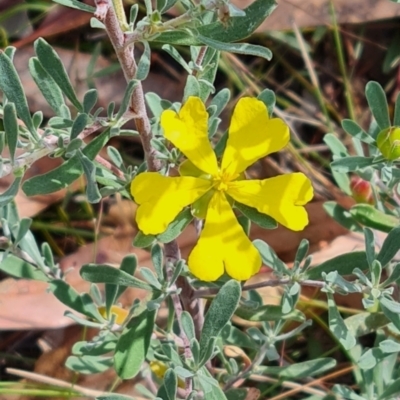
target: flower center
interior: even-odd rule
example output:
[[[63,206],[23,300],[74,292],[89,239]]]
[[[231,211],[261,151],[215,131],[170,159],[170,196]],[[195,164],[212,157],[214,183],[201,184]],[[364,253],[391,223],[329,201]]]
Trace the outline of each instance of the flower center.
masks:
[[[230,180],[228,177],[224,176],[224,174],[220,172],[217,176],[213,177],[213,185],[216,190],[221,191],[226,191],[228,188],[228,184]]]

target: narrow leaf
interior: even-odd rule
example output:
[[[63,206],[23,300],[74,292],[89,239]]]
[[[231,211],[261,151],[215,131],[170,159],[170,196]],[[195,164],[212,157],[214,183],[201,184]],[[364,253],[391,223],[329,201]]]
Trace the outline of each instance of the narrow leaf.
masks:
[[[13,183],[9,186],[7,190],[0,194],[0,207],[4,207],[5,206],[12,201],[13,201],[18,192],[20,186],[21,178],[22,177],[18,177],[14,179]]]
[[[138,63],[136,75],[136,79],[140,81],[142,81],[146,79],[148,75],[150,70],[151,54],[151,50],[148,42],[147,41],[143,41],[144,49],[144,51]]]
[[[114,364],[116,372],[121,379],[131,379],[139,373],[144,363],[154,326],[155,318],[155,311],[150,312],[146,310],[139,315],[131,320],[119,339],[115,349]]]
[[[7,103],[4,107],[3,124],[4,122],[5,137],[8,145],[10,156],[12,163],[14,163],[16,148],[17,148],[18,134],[19,133],[17,116],[16,109],[14,103]]]
[[[241,294],[241,288],[239,282],[232,280],[224,284],[219,291],[217,295],[212,302],[208,311],[205,317],[203,328],[200,339],[200,346],[201,352],[200,357],[201,359],[208,346],[209,341],[218,336],[223,328],[230,320],[238,305]]]
[[[321,279],[323,272],[327,274],[333,271],[337,271],[341,275],[351,275],[355,267],[357,267],[362,270],[366,270],[368,267],[365,251],[357,251],[359,252],[346,253],[333,258],[321,264],[316,267],[308,269],[306,273],[307,279],[313,279],[311,280]]]
[[[263,46],[256,45],[245,43],[227,43],[204,36],[198,35],[199,40],[203,43],[217,50],[240,54],[251,55],[264,58],[268,61],[272,59],[272,52],[267,48]]]
[[[390,121],[387,100],[386,95],[382,87],[379,83],[374,81],[369,81],[366,86],[365,92],[369,106],[374,117],[378,125],[381,130],[390,127]]]
[[[116,285],[120,285],[130,287],[135,287],[146,290],[152,290],[151,286],[146,283],[119,269],[106,265],[99,265],[89,264],[83,266],[80,271],[81,277],[86,280],[93,283],[107,283]]]
[[[41,64],[47,72],[54,80],[60,88],[65,95],[78,110],[78,111],[83,112],[83,108],[76,96],[76,94],[65,69],[59,57],[52,47],[44,40],[44,39],[40,38],[35,41],[34,45],[36,54]]]
[[[31,196],[41,194],[49,194],[64,188],[71,184],[83,174],[83,168],[77,155],[65,162],[60,166],[45,174],[39,175],[25,181],[21,188],[27,196]],[[97,154],[104,146],[107,142],[109,138],[109,130],[105,130],[88,144],[81,152],[91,160],[93,160]]]
[[[380,251],[376,259],[381,263],[382,267],[385,267],[393,258],[400,249],[400,227],[397,227],[390,231],[384,242]]]
[[[32,134],[34,138],[38,139],[38,135],[34,127],[25,94],[23,87],[16,70],[10,58],[4,52],[0,50],[0,89],[2,90],[9,102],[14,103],[19,117],[25,124],[31,134]]]
[[[66,117],[62,110],[62,105],[65,104],[62,92],[61,90],[52,77],[47,72],[43,67],[40,62],[35,56],[29,60],[29,69],[32,76],[37,86],[52,109],[55,113],[61,117]]]
[[[95,7],[86,4],[78,0],[52,0],[56,3],[72,8],[91,13],[93,13],[96,11]]]

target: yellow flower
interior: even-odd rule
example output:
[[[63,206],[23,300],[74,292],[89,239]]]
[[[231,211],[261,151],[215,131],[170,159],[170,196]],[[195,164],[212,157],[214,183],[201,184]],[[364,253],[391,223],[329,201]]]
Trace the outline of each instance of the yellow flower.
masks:
[[[304,206],[314,196],[310,180],[303,173],[293,173],[263,180],[243,180],[243,172],[257,160],[286,146],[289,140],[289,128],[280,118],[269,118],[267,109],[264,103],[256,99],[246,97],[239,100],[233,112],[227,143],[220,165],[210,143],[208,136],[208,115],[204,104],[198,97],[190,97],[178,113],[172,110],[165,110],[161,116],[161,124],[165,137],[177,147],[199,171],[195,176],[168,177],[152,172],[146,172],[136,176],[131,185],[131,192],[138,206],[136,217],[139,228],[143,233],[156,235],[164,232],[180,211],[205,196],[208,202],[204,228],[195,247],[188,258],[189,270],[199,279],[205,281],[215,281],[225,272],[236,280],[246,280],[259,271],[262,261],[259,253],[238,222],[231,206],[232,200],[242,203],[272,217],[287,228],[294,230],[302,230],[308,223],[308,216]]]

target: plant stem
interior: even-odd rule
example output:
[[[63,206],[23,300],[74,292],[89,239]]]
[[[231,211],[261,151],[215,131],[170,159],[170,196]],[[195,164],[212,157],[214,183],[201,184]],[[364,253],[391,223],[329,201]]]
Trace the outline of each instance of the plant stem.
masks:
[[[152,134],[150,122],[147,114],[142,84],[139,81],[132,95],[130,109],[142,142],[148,169],[150,171],[156,172],[160,170],[162,166],[161,161],[156,158],[156,152],[151,145]],[[119,22],[112,6],[108,2],[108,9],[103,21],[108,35],[115,50],[127,83],[136,77],[137,67],[133,51],[133,44],[126,44],[126,37],[122,31]],[[178,279],[176,286],[181,290],[181,297],[177,294],[171,295],[179,325],[181,324],[180,317],[182,313],[182,305],[191,315],[197,326],[197,331],[200,333],[203,321],[198,299],[194,299],[194,291],[187,280],[182,277]],[[176,241],[165,244],[164,248],[167,261],[166,266],[169,278],[173,272],[172,267],[181,257],[180,251]],[[185,344],[185,352],[187,357],[192,357],[190,344],[182,328],[181,330],[181,336]],[[187,395],[192,391],[192,379],[186,380],[186,391]],[[96,0],[96,6],[99,2],[105,0]],[[184,293],[189,297],[186,299]]]

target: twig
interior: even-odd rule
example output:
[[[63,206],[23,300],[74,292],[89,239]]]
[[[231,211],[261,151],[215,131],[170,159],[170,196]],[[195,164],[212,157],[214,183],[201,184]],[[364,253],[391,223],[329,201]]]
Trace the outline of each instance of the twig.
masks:
[[[288,284],[294,280],[286,278],[284,279],[275,279],[256,283],[243,286],[241,291],[245,291],[257,289],[265,287],[272,287],[284,285]],[[196,290],[194,294],[194,298],[201,298],[210,296],[218,294],[219,288],[208,288],[204,289]],[[298,282],[300,285],[321,288],[325,287],[326,283],[321,281],[307,280],[303,280]]]
[[[144,151],[148,169],[150,171],[159,171],[162,166],[161,161],[156,158],[156,152],[151,145],[152,134],[150,122],[147,113],[144,98],[143,87],[139,81],[132,95],[130,108],[138,131],[140,135]],[[127,39],[121,29],[119,22],[112,6],[110,6],[103,21],[112,44],[115,50],[127,83],[136,77],[137,67],[133,51],[133,44],[127,44]],[[182,292],[189,293],[189,303],[183,302],[184,307],[192,316],[197,326],[197,331],[201,330],[202,319],[198,316],[199,304],[199,300],[193,300],[193,295],[194,291],[187,280],[183,278],[177,281],[177,285]],[[179,248],[176,241],[164,245],[167,262],[167,273],[170,277],[172,272],[172,265],[181,258]],[[172,296],[174,306],[179,324],[181,323],[180,318],[182,311],[182,306],[181,301],[185,297],[176,295]],[[186,380],[186,393],[189,394],[192,388],[192,384],[191,380]],[[185,351],[189,357],[191,350],[186,336],[185,341]],[[183,335],[185,335],[183,329],[181,329]]]

